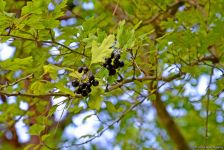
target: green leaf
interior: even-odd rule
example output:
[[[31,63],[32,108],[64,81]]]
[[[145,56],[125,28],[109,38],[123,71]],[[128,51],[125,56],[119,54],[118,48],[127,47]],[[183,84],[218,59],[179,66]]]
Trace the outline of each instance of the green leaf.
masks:
[[[95,135],[87,134],[85,135],[84,135],[80,137],[79,138],[79,139],[86,138],[90,138],[94,136]]]
[[[60,21],[58,20],[53,19],[55,18],[44,18],[43,20],[42,18],[42,23],[45,28],[51,28],[58,27],[58,26],[60,23]]]
[[[43,12],[47,12],[48,10],[47,8],[50,2],[50,0],[34,0],[31,2],[27,2],[26,7],[25,5],[22,9],[22,16],[26,14],[35,14],[39,15],[45,13]]]
[[[50,82],[35,81],[31,86],[30,89],[34,94],[45,94],[50,92],[54,87],[54,85]]]
[[[118,45],[117,43],[118,47],[119,47],[125,50],[129,48],[132,48],[134,46],[135,42],[135,33],[134,29],[130,30],[131,29],[127,29],[123,26],[125,25],[125,21],[121,21],[119,24],[119,27],[117,31],[117,35]],[[140,24],[142,22],[139,22],[136,26],[135,28],[137,28]]]
[[[29,133],[32,135],[40,135],[41,131],[42,131],[46,128],[45,127],[44,125],[36,124],[32,126],[31,126],[29,130]]]
[[[82,109],[83,111],[83,107],[81,105],[80,107],[77,105],[75,105],[75,106],[71,108],[70,106],[69,111],[70,112],[72,112],[72,114],[76,114],[79,113]]]
[[[100,46],[97,45],[99,44],[95,41],[92,42],[92,47],[91,51],[92,55],[91,64],[104,62],[105,61],[104,59],[108,57],[110,57],[110,56],[113,51],[113,49],[111,47],[113,44],[115,40],[115,36],[113,35],[109,35],[106,39],[105,38]]]
[[[82,73],[79,73],[78,71],[74,71],[70,73],[69,72],[69,76],[80,79],[82,78]]]
[[[52,116],[53,114],[54,113],[55,113],[59,105],[53,105],[50,109],[49,113],[48,111],[48,116]]]
[[[68,94],[75,97],[74,91],[73,93],[69,88],[65,87],[65,85],[63,83],[59,82],[55,84],[56,88],[57,88],[63,93]]]
[[[55,9],[53,10],[52,15],[55,19],[56,18],[60,17],[64,15],[64,12],[61,10],[66,7],[67,0],[64,0],[62,1],[58,4],[53,4],[55,5]]]
[[[44,29],[45,28],[43,24],[43,18],[41,16],[35,15],[31,15],[34,17],[32,17],[27,20],[26,21],[26,25],[27,25],[33,28],[38,29]]]
[[[91,109],[99,111],[100,110],[103,99],[101,96],[99,96],[95,99],[91,98],[88,102],[89,106]]]
[[[46,134],[42,136],[41,139],[43,141],[45,141],[48,137],[52,136],[50,134]]]
[[[49,73],[50,77],[55,80],[56,80],[58,73],[58,71],[62,69],[62,68],[59,67],[51,64],[47,64],[49,65],[44,65],[43,67],[44,71],[44,75],[45,74]]]
[[[0,33],[4,32],[5,30],[5,28],[7,28],[11,25],[12,19],[5,15],[6,14],[1,14],[0,12]],[[9,37],[2,37],[0,38],[1,42],[3,42],[7,41]]]
[[[85,116],[82,121],[82,123],[85,123],[87,119],[88,119],[94,115],[95,114],[91,114],[86,116]]]
[[[141,25],[142,21],[140,21],[134,26],[134,30],[135,30]]]
[[[30,57],[22,58],[24,59],[19,58],[13,59],[15,60],[9,59],[5,61],[1,62],[0,63],[0,67],[6,70],[10,70],[14,71],[20,69],[26,69],[32,66],[33,59],[31,55]]]
[[[102,125],[99,129],[98,127],[97,133],[100,133],[104,128]]]
[[[88,105],[91,109],[99,111],[100,110],[103,99],[103,97],[99,94],[102,93],[101,89],[99,88],[93,88],[89,98],[90,98],[88,102]]]
[[[6,2],[2,0],[0,0],[0,12],[3,12],[5,8],[6,4]]]
[[[117,110],[113,104],[112,102],[108,101],[104,102],[106,103],[107,107],[106,107],[108,111],[112,113],[113,112],[117,112]]]

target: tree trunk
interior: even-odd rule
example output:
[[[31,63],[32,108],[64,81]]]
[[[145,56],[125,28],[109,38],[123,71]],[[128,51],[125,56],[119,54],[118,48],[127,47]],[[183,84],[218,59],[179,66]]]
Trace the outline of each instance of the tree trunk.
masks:
[[[155,108],[157,112],[159,122],[163,125],[171,139],[172,139],[178,150],[189,150],[190,148],[187,143],[179,129],[177,125],[167,111],[165,106],[161,100],[160,94],[157,91],[156,94],[156,100],[153,100],[153,105]]]

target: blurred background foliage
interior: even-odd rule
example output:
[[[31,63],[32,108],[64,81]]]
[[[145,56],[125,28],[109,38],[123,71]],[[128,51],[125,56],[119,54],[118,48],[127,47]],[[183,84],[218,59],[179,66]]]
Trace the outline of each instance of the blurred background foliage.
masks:
[[[224,100],[224,80],[223,75],[224,55],[224,0],[218,0],[32,0],[0,0],[0,136],[0,149],[114,149],[141,150],[154,149],[189,149],[195,146],[224,146]],[[91,94],[85,97],[75,94],[71,82],[76,78],[81,79],[82,75],[77,72],[78,66],[88,66],[101,84],[93,88]],[[110,56],[112,50],[120,51],[125,67],[118,69],[117,74],[109,77],[107,70],[102,66],[105,58]]]

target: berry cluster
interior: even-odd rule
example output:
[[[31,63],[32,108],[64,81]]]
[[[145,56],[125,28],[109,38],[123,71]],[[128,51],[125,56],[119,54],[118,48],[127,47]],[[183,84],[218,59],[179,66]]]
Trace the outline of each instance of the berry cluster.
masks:
[[[117,69],[124,66],[124,62],[119,60],[120,58],[120,53],[112,52],[114,53],[112,53],[110,58],[106,58],[105,61],[106,62],[102,65],[109,71],[109,76],[111,76],[116,74],[116,69]]]
[[[84,97],[88,95],[91,91],[91,86],[94,85],[92,86],[97,86],[99,85],[99,81],[95,79],[94,75],[90,74],[92,75],[88,76],[88,81],[86,82],[81,82],[77,79],[76,79],[72,82],[72,86],[77,88],[76,89],[76,91],[75,89],[76,94],[80,94]],[[78,70],[79,73],[82,73],[83,70],[84,74],[85,74],[89,71],[88,67],[79,67]]]

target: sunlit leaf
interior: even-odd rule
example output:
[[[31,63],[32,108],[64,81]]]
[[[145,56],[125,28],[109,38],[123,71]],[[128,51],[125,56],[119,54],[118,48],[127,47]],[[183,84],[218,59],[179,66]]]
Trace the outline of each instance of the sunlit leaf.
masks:
[[[97,42],[95,41],[92,42],[92,47],[91,51],[92,55],[91,60],[91,64],[103,62],[105,61],[105,58],[109,57],[113,51],[114,50],[110,47],[113,45],[115,38],[115,36],[114,35],[110,35],[105,39],[104,40],[100,46],[99,46]]]

